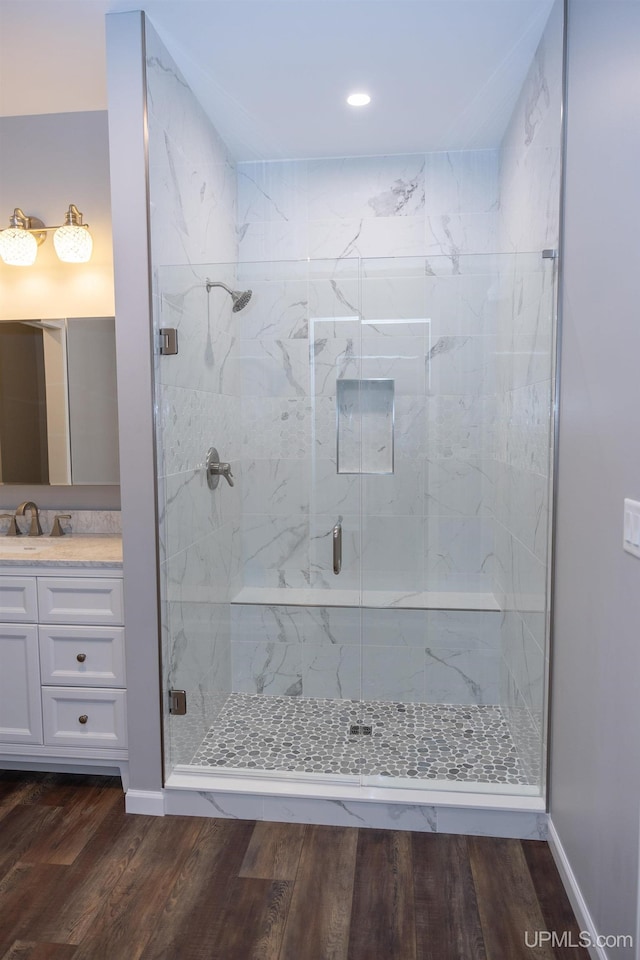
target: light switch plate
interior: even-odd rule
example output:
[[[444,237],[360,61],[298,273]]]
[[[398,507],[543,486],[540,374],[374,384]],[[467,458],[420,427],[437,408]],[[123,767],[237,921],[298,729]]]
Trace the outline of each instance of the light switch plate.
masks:
[[[623,544],[624,550],[635,556],[640,558],[640,501],[624,499],[624,537]]]

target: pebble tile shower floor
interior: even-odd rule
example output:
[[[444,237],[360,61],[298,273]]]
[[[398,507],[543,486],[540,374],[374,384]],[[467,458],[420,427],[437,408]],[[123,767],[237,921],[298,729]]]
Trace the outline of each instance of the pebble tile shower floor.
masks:
[[[333,774],[341,774],[508,784],[526,784],[532,782],[522,769],[505,719],[499,706],[476,706],[357,701],[232,694],[226,700],[216,721],[191,760],[192,765],[223,768]],[[371,735],[351,733],[352,725],[371,727]]]

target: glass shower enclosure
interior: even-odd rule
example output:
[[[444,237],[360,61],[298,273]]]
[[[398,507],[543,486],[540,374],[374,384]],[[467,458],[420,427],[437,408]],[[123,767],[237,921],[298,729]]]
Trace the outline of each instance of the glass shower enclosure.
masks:
[[[554,261],[537,253],[450,257],[394,257],[168,266],[157,273],[161,326],[178,330],[179,355],[160,358],[157,401],[160,423],[165,687],[186,691],[187,714],[166,716],[165,743],[168,770],[239,776],[538,796],[543,788],[548,526],[553,377]],[[230,469],[211,490],[204,461],[212,446]],[[222,280],[230,289],[252,293],[240,311],[224,289],[211,284]]]
[[[154,357],[165,783],[170,787],[187,776],[204,790],[273,788],[311,797],[348,787],[352,795],[416,796],[474,793],[487,806],[501,794],[516,808],[541,809],[545,790],[556,319],[562,129],[563,3],[533,2],[527,50],[499,135],[420,153],[359,156],[244,159],[233,157],[149,23],[146,30],[153,322],[155,341],[178,346]]]

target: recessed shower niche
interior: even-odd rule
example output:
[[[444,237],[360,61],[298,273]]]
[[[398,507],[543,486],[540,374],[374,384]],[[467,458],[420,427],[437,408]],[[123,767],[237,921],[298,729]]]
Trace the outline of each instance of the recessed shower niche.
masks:
[[[341,379],[336,382],[337,454],[336,452],[337,473],[394,474],[394,381],[390,379],[367,379],[359,380]]]
[[[557,248],[561,148],[562,4],[544,4],[538,34],[500,134],[482,142],[376,156],[236,158],[204,118],[184,79],[151,28],[147,33],[147,81],[152,110],[149,126],[155,325],[178,330],[180,354],[156,358],[157,457],[161,503],[160,548],[163,688],[186,690],[187,715],[165,714],[165,770],[168,789],[259,791],[265,782],[304,796],[396,790],[402,803],[454,792],[492,802],[501,795],[521,809],[543,810],[548,642],[548,574],[555,362],[556,261],[541,251]],[[172,201],[164,171],[178,133],[172,125],[176,116],[188,117],[191,156],[216,212],[215,232],[172,261],[166,235]],[[214,444],[236,482],[208,489],[202,455]],[[223,291],[206,288],[212,276],[232,290],[253,291],[240,312]],[[341,531],[341,564],[335,565],[335,526]]]

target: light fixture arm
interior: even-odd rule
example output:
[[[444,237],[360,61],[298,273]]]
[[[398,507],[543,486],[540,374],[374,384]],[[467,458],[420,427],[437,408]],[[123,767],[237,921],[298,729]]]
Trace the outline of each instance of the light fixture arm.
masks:
[[[32,218],[25,215],[21,208],[15,208],[13,214],[9,217],[10,227],[19,228],[30,229]]]
[[[28,216],[23,212],[21,208],[15,208],[13,213],[9,219],[10,228],[23,229],[32,234],[40,246],[46,238],[46,230],[56,228],[47,228],[39,218]]]
[[[62,226],[68,226],[70,225],[83,227],[89,230],[89,224],[84,223],[82,219],[83,215],[78,209],[75,204],[70,204],[69,208],[65,215],[65,223],[51,226],[45,226],[43,222],[37,218],[25,215],[20,208],[15,208],[13,215],[9,218],[11,227],[16,227],[25,229],[29,232],[35,234],[39,244],[46,238],[38,239],[38,235],[50,231],[58,230]]]
[[[91,256],[92,240],[88,224],[83,223],[83,216],[75,204],[70,204],[64,218],[64,224],[47,226],[38,218],[26,215],[21,208],[16,207],[9,219],[10,226],[0,232],[0,258],[10,265],[28,266],[35,262],[37,247],[45,241],[48,232],[54,231],[53,241],[57,255],[64,262],[75,263],[86,262]],[[31,235],[36,242],[37,246],[26,235]]]

